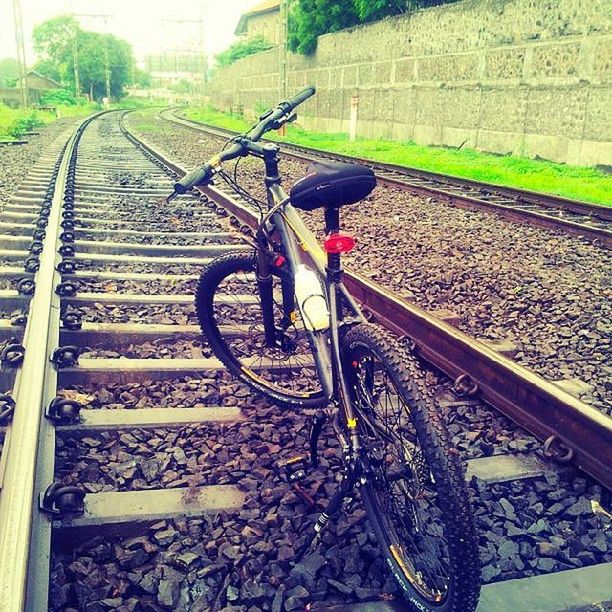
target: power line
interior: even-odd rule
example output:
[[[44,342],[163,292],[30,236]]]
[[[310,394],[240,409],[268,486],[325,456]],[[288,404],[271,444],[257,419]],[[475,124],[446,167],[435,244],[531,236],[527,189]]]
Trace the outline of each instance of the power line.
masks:
[[[161,21],[167,23],[188,24],[197,24],[199,27],[199,39],[198,44],[200,45],[203,55],[203,74],[204,82],[207,83],[208,63],[208,57],[206,49],[205,18],[205,10],[206,6],[203,2],[202,9],[202,15],[200,19],[186,19],[166,18]],[[175,54],[178,54],[178,46],[175,44]],[[176,72],[178,75],[178,67],[176,67]]]

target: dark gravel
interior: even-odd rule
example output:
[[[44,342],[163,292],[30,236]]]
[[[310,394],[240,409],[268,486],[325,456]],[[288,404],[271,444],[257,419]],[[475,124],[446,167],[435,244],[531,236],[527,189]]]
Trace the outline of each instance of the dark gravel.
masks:
[[[592,391],[581,398],[609,415],[612,410],[612,375],[606,364],[612,358],[610,321],[611,309],[610,271],[612,259],[607,251],[587,240],[504,220],[494,214],[457,209],[434,199],[412,195],[395,188],[380,186],[363,203],[345,208],[344,223],[358,238],[358,247],[348,258],[352,268],[384,285],[392,288],[407,299],[428,310],[450,310],[461,317],[460,328],[471,335],[484,339],[509,340],[517,346],[516,360],[550,380],[577,378],[592,385]],[[144,133],[146,137],[167,151],[172,158],[192,167],[219,149],[220,139],[160,121],[156,131]],[[262,197],[262,171],[260,161],[249,159],[241,162],[238,176],[243,185]],[[305,164],[286,159],[281,162],[281,172],[288,186],[304,174]],[[314,228],[321,228],[320,215],[313,214],[308,221]],[[130,125],[138,131],[138,114],[130,116]]]
[[[248,422],[222,425],[203,424],[171,429],[115,431],[99,433],[60,433],[57,437],[56,477],[67,483],[80,483],[88,492],[180,488],[189,496],[192,487],[211,484],[235,484],[246,492],[246,502],[239,511],[189,520],[163,520],[128,538],[98,536],[73,548],[57,541],[53,552],[49,609],[54,611],[157,610],[245,612],[303,610],[312,602],[341,603],[396,598],[397,588],[379,554],[360,503],[353,504],[326,533],[321,548],[293,568],[292,560],[317,514],[278,475],[273,465],[278,458],[289,457],[306,450],[311,410],[294,411],[270,405],[224,371],[210,371],[191,376],[128,384],[92,384],[64,388],[58,392],[91,409],[178,407],[240,406]],[[612,560],[609,535],[610,516],[604,509],[610,502],[599,486],[571,469],[524,481],[490,485],[473,479],[470,485],[475,505],[484,583],[524,577]],[[464,460],[504,453],[537,453],[538,442],[489,407],[456,398],[441,404],[454,443]],[[196,322],[192,306],[142,305],[119,307],[97,304],[83,309],[85,320],[182,324]],[[199,338],[93,347],[82,357],[106,358],[197,357],[209,355]],[[340,463],[339,447],[327,429],[320,441],[321,467],[309,474],[302,487],[321,504],[334,490]],[[198,273],[199,266],[154,266],[144,263],[129,267],[130,272]],[[449,380],[433,372],[427,372],[428,383],[448,400]],[[94,283],[85,287],[132,292],[134,282],[112,284]],[[142,287],[169,290],[163,281],[150,281]],[[374,241],[374,221],[363,233]],[[182,151],[195,141],[193,137],[183,139]],[[164,134],[164,140],[174,146],[176,137]],[[148,179],[121,175],[116,180]],[[394,264],[379,264],[375,268],[389,270]],[[481,267],[473,266],[472,275],[477,275]],[[391,233],[376,225],[383,236]],[[104,268],[117,270],[117,263]]]
[[[98,293],[116,293],[139,294],[174,294],[193,295],[196,289],[197,283],[197,279],[171,281],[170,280],[140,281],[129,281],[112,279],[101,281],[89,281],[85,279],[79,279],[79,292]]]
[[[153,408],[224,406],[241,406],[248,408],[269,410],[269,405],[265,399],[255,396],[248,387],[234,378],[225,370],[201,371],[198,376],[168,377],[160,381],[147,381],[125,384],[95,384],[72,386],[62,389],[61,394],[77,399],[86,409]]]
[[[143,262],[133,261],[128,262],[106,261],[96,261],[84,259],[76,259],[77,269],[88,271],[127,272],[136,273],[178,274],[200,274],[202,270],[203,265],[189,264],[155,263],[145,262],[146,258],[142,257]]]
[[[0,211],[3,207],[3,203],[8,202],[13,194],[18,190],[20,184],[25,178],[37,159],[52,145],[61,139],[66,140],[70,135],[70,130],[79,121],[72,119],[63,119],[38,130],[40,135],[27,137],[28,144],[16,146],[0,146]]]
[[[90,346],[80,356],[84,358],[97,358],[110,359],[121,358],[146,359],[170,359],[174,358],[189,359],[199,359],[213,357],[212,352],[202,339],[182,339],[172,338],[170,339],[158,339],[151,342],[136,345],[132,344],[118,347],[114,350],[98,346]]]
[[[180,325],[197,323],[195,308],[192,304],[180,305],[149,304],[145,305],[133,304],[117,306],[99,303],[95,303],[90,306],[79,306],[78,310],[84,315],[83,320],[92,322],[125,323],[170,324],[176,324]],[[69,312],[75,309],[69,305],[65,311]]]
[[[349,510],[325,535],[324,544],[317,553],[292,569],[293,552],[316,515],[279,478],[272,467],[275,458],[291,456],[305,447],[307,430],[303,414],[258,408],[258,421],[222,427],[214,426],[185,427],[179,430],[121,431],[77,439],[63,435],[58,442],[57,476],[80,482],[90,491],[186,487],[208,484],[236,484],[247,492],[247,501],[239,513],[223,513],[217,518],[182,521],[160,521],[140,537],[107,541],[97,537],[74,551],[54,554],[54,577],[51,610],[110,597],[97,589],[110,584],[120,605],[133,598],[145,610],[149,596],[162,609],[185,610],[220,610],[234,602],[243,611],[255,605],[261,610],[272,610],[279,591],[283,592],[286,609],[303,609],[308,602],[323,600],[327,603],[377,599],[397,592],[380,559],[359,503]],[[535,480],[489,486],[473,481],[471,488],[474,496],[485,582],[529,576],[609,561],[611,557],[604,529],[611,522],[599,505],[602,493],[598,486],[570,471],[563,475],[551,472]],[[334,489],[334,472],[339,464],[339,452],[332,438],[321,440],[322,468],[310,474],[303,487],[321,503]],[[93,573],[98,577],[93,585],[87,577]]]

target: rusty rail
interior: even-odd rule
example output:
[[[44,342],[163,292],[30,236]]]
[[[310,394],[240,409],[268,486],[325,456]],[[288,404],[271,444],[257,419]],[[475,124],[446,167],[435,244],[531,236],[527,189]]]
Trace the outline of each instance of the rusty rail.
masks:
[[[345,281],[348,289],[381,323],[401,335],[407,335],[415,342],[420,352],[427,360],[453,378],[465,373],[478,387],[480,396],[515,422],[543,441],[552,438],[572,452],[575,464],[607,487],[612,489],[612,419],[482,343],[389,292],[380,286],[348,270]],[[253,229],[257,224],[257,217],[253,211],[239,203],[228,194],[212,186],[198,190],[222,206],[242,223]],[[129,137],[181,176],[186,172],[182,167],[169,160],[152,145],[128,132]]]
[[[612,249],[612,231],[605,226],[612,221],[612,207],[603,206],[592,203],[568,199],[560,196],[489,184],[474,180],[446,175],[420,169],[379,162],[363,158],[344,155],[289,143],[281,143],[283,154],[304,161],[311,161],[315,159],[328,158],[368,165],[376,171],[379,182],[394,186],[420,195],[440,198],[457,207],[468,209],[482,209],[497,213],[503,217],[513,221],[523,222],[546,229],[558,230],[599,241],[605,248]],[[195,130],[205,131],[222,137],[236,135],[237,132],[223,128],[214,127],[174,115],[168,116],[162,111],[162,118]],[[600,225],[590,225],[579,220],[562,217],[568,212],[595,220]],[[490,197],[511,199],[513,204],[491,201]],[[540,206],[542,210],[529,210],[530,205]],[[423,184],[417,181],[426,181],[430,184]]]

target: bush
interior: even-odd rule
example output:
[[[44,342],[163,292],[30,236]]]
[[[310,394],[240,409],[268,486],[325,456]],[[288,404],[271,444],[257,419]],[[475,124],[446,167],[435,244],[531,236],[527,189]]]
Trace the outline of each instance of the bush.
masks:
[[[18,139],[25,133],[43,125],[43,122],[37,117],[36,113],[32,111],[26,115],[19,116],[8,128],[8,132],[13,138]]]
[[[382,19],[389,16],[396,15],[421,8],[425,8],[442,4],[455,2],[458,0],[296,0],[293,4],[289,13],[288,38],[288,46],[291,51],[307,55],[312,54],[316,50],[318,37],[323,34],[337,31],[360,24]]]
[[[55,90],[50,90],[41,95],[39,99],[39,104],[44,105],[53,105],[62,104],[70,106],[76,105],[77,101],[73,93],[65,89],[53,89]]]
[[[228,66],[240,59],[249,55],[270,49],[273,45],[267,41],[262,37],[255,37],[251,39],[239,41],[233,44],[227,49],[216,56],[216,61],[219,66],[223,67]]]

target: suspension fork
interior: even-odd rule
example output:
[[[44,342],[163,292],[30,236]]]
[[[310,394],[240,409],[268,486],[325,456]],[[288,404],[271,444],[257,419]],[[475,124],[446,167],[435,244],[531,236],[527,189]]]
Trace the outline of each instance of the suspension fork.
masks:
[[[274,319],[273,302],[273,282],[271,270],[271,264],[264,248],[257,248],[256,277],[262,312],[262,316],[264,328],[264,335],[267,347],[275,347],[277,344],[277,333]]]

